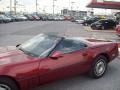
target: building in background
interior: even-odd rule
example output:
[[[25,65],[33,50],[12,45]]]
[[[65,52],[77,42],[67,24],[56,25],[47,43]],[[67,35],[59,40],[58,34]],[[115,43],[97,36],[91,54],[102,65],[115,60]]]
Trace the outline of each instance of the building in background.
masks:
[[[66,16],[70,16],[74,18],[82,18],[90,16],[88,17],[90,17],[94,15],[94,12],[92,11],[84,11],[72,10],[64,9],[62,10],[61,11],[61,15]]]

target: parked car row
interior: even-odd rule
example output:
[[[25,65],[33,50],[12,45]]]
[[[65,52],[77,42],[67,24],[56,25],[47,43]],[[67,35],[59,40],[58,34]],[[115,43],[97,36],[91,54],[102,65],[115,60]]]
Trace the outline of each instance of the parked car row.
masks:
[[[118,23],[114,20],[110,19],[102,19],[104,20],[100,20],[91,24],[91,28],[94,30],[97,30],[95,29],[100,30],[112,29],[116,29],[115,28],[117,24]]]
[[[6,15],[2,14],[1,16],[0,14],[0,23],[7,23],[17,21],[24,21],[28,20],[27,17],[26,17],[23,15]]]
[[[95,22],[96,22],[102,19],[103,18],[97,17],[92,17],[94,18],[89,18],[85,20],[82,24],[85,26],[88,26]]]
[[[111,29],[115,29],[116,25],[118,24],[116,20],[112,19],[107,19],[103,18],[105,19],[98,17],[93,17],[95,18],[91,18],[84,20],[85,19],[78,20],[74,20],[74,19],[70,21],[75,22],[78,24],[81,24],[85,26],[89,26],[94,30],[104,30]]]
[[[64,17],[62,16],[50,16],[48,15],[49,16],[45,15],[36,14],[38,15],[34,14],[30,14],[20,15],[11,15],[1,14],[0,17],[0,23],[4,23],[13,22],[18,21],[16,22],[21,21],[28,21],[26,20],[33,21],[38,21],[42,20],[43,21],[48,21],[46,20],[51,21],[63,21],[64,19]]]
[[[91,17],[93,18],[81,19],[74,19],[74,17],[71,21],[71,22],[75,22],[79,24],[83,24],[85,26],[91,25],[93,23],[101,19],[100,17]]]

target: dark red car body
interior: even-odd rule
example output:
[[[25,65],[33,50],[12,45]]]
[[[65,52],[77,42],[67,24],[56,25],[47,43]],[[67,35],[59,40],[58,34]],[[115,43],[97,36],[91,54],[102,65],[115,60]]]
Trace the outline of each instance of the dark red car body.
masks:
[[[120,35],[120,25],[117,25],[116,28],[116,32],[119,37]]]
[[[106,56],[108,58],[109,62],[116,58],[118,55],[118,46],[116,43],[99,40],[89,39],[82,39],[82,41],[88,45],[87,47],[70,53],[64,54],[60,58],[56,59],[54,59],[50,57],[41,58],[39,57],[33,57],[25,54],[21,51],[15,48],[11,47],[4,48],[0,48],[1,51],[5,50],[8,52],[4,52],[0,54],[0,76],[3,76],[8,77],[14,80],[21,89],[22,90],[28,90],[26,89],[31,88],[56,80],[61,79],[66,77],[84,73],[88,72],[90,70],[92,62],[93,62],[95,57],[101,54]],[[57,52],[56,53],[57,55]],[[55,53],[54,54],[55,56]]]

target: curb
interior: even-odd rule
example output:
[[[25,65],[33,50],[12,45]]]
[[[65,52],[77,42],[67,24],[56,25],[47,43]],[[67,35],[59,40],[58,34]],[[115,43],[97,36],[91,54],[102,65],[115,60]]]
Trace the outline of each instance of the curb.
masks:
[[[117,31],[113,30],[93,30],[89,27],[85,27],[83,28],[87,31],[94,32],[108,32],[115,33]]]

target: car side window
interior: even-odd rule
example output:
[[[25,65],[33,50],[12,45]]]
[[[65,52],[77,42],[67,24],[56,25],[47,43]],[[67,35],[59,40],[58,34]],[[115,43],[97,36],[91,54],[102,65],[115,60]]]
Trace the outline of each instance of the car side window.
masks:
[[[113,20],[109,20],[109,23],[113,24],[115,22]]]
[[[83,43],[79,41],[75,40],[72,40],[66,39],[62,41],[61,42],[55,49],[55,51],[60,51],[64,53],[68,53],[71,52],[82,49],[83,48],[87,46],[88,45],[86,45]]]

